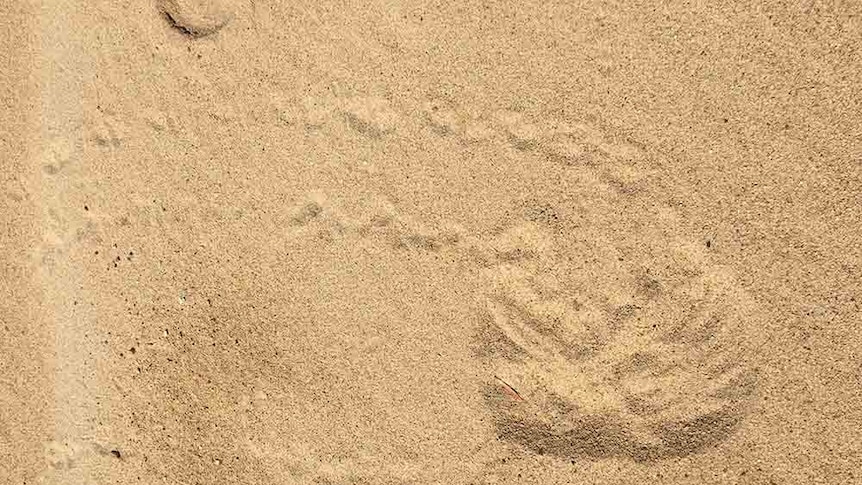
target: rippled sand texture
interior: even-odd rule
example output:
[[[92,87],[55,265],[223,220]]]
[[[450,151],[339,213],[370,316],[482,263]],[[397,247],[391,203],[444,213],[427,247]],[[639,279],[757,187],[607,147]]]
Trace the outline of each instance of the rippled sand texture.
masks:
[[[0,371],[0,483],[83,484],[93,483],[484,484],[523,483],[854,483],[859,478],[860,378],[859,354],[860,173],[859,95],[858,23],[845,7],[760,6],[756,8],[550,2],[366,2],[361,5],[321,2],[150,0],[139,2],[23,3],[8,26],[23,26],[6,48],[12,87],[5,87],[3,208]]]

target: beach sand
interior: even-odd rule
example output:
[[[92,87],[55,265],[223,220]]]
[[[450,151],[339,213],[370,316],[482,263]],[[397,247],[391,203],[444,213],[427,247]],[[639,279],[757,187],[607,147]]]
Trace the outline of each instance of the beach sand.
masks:
[[[859,4],[661,5],[651,2],[306,2],[186,0],[22,2],[3,7],[2,57],[0,312],[0,482],[12,484],[395,484],[860,483],[862,479],[862,291],[862,29]]]

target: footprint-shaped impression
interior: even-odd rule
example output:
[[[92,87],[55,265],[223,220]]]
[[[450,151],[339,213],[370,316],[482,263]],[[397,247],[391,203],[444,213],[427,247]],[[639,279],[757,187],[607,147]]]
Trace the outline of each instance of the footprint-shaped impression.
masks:
[[[621,282],[621,288],[642,288],[627,295],[606,295],[606,286],[586,280],[569,289],[552,273],[565,262],[553,251],[553,237],[538,224],[524,222],[501,233],[483,248],[490,263],[486,271],[489,284],[484,297],[484,326],[480,348],[494,372],[486,397],[494,413],[498,434],[535,452],[569,458],[623,456],[641,460],[684,455],[717,443],[731,434],[746,413],[755,392],[755,373],[740,360],[740,326],[745,319],[746,297],[726,271],[718,267],[703,267],[666,289],[600,257],[591,257],[596,268],[581,269],[581,273]]]

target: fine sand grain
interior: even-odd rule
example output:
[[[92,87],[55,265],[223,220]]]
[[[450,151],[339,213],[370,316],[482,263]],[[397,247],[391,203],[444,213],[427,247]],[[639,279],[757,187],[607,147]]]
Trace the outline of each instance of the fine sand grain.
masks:
[[[0,484],[394,484],[859,483],[862,479],[862,314],[862,105],[862,6],[854,4],[727,6],[537,2],[372,2],[164,0],[21,2],[3,10],[2,149],[0,292]]]

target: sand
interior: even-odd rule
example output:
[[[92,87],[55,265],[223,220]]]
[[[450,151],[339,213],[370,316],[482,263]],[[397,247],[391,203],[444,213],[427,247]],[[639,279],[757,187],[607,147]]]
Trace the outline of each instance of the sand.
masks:
[[[860,321],[862,242],[862,28],[858,3],[731,5],[572,2],[308,2],[173,0],[14,2],[2,9],[2,166],[0,274],[0,482],[14,484],[391,484],[862,483],[862,327]]]

